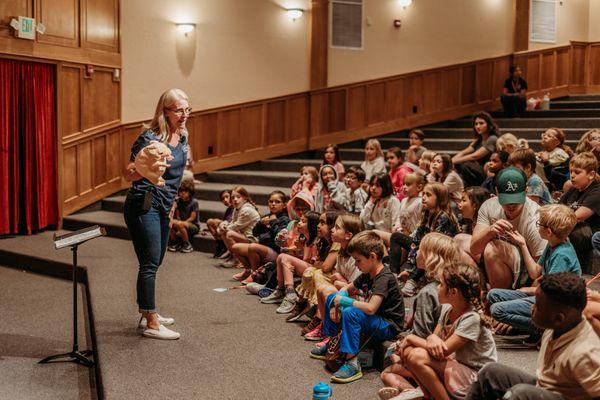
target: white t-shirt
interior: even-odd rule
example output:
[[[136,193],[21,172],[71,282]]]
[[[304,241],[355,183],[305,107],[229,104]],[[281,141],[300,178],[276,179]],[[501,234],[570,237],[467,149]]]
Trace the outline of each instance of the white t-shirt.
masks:
[[[344,256],[339,253],[336,260],[336,265],[335,267],[337,272],[343,276],[348,282],[352,282],[361,275],[361,272],[355,264],[354,258],[350,256]]]
[[[409,236],[418,226],[420,221],[422,200],[420,196],[411,198],[405,197],[400,203],[400,221],[401,231]]]
[[[515,220],[509,220],[498,200],[498,197],[494,197],[485,201],[481,206],[478,212],[477,225],[490,226],[498,220],[503,219],[509,221],[513,226],[525,239],[528,248],[533,258],[541,256],[548,242],[540,237],[536,222],[540,219],[538,211],[540,206],[527,197],[521,214]]]

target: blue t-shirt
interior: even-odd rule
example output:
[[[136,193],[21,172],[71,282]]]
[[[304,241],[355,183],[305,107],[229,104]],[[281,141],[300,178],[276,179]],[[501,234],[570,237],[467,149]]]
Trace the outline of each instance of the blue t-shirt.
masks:
[[[553,248],[549,245],[547,245],[538,261],[539,264],[542,268],[542,275],[564,272],[572,272],[581,275],[582,271],[574,248],[570,242],[563,242]]]
[[[534,173],[529,178],[527,181],[526,196],[536,196],[540,198],[540,205],[550,204],[552,200],[549,190],[545,184],[542,180],[538,175]]]
[[[186,138],[182,135],[178,144],[174,147],[168,144],[167,145],[171,151],[173,159],[167,163],[169,164],[163,176],[166,185],[162,187],[155,186],[148,180],[144,178],[133,182],[130,192],[134,196],[139,197],[144,196],[146,192],[151,191],[153,195],[152,202],[152,206],[161,211],[168,213],[171,209],[179,188],[187,160],[188,146],[186,142]],[[159,137],[151,130],[147,130],[140,134],[132,147],[130,161],[133,162],[138,153],[152,141],[161,141]]]

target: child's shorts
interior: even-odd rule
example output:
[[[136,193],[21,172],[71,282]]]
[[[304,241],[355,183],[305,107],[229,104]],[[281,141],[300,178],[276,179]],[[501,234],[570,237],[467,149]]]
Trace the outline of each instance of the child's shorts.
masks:
[[[197,234],[199,233],[199,226],[191,222],[188,222],[186,228],[187,231],[189,236],[192,237]]]
[[[449,358],[446,363],[446,367],[444,371],[444,385],[453,398],[464,398],[471,385],[477,379],[477,372],[474,370],[460,363],[454,359]]]
[[[264,263],[271,262],[275,262],[278,256],[278,253],[274,250],[272,248],[268,247],[267,255],[263,261]]]

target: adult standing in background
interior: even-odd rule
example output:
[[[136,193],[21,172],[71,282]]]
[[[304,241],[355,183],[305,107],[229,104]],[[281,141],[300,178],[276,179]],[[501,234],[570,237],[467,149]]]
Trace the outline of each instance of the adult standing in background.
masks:
[[[522,77],[522,71],[520,67],[516,66],[511,66],[509,71],[510,76],[505,80],[501,97],[501,100],[505,114],[510,118],[522,116],[526,109],[526,95],[528,87],[526,82]]]
[[[187,138],[186,121],[191,111],[187,94],[179,89],[170,89],[162,94],[158,101],[153,119],[149,125],[144,125],[143,130],[132,147],[130,161],[125,173],[125,178],[133,183],[127,195],[124,210],[124,218],[131,236],[139,264],[137,283],[137,301],[141,318],[138,326],[143,329],[143,336],[158,339],[174,340],[180,337],[179,333],[165,327],[174,324],[174,319],[160,316],[155,305],[155,291],[156,273],[163,260],[167,247],[169,235],[169,214],[174,202],[187,160]],[[163,175],[164,186],[156,185],[136,171],[135,159],[140,151],[156,141],[167,146],[172,156]]]

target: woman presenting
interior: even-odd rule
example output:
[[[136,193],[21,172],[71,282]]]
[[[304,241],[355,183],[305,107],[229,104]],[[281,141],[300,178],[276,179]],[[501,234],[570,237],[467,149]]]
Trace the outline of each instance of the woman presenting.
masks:
[[[160,96],[153,119],[148,125],[144,125],[143,130],[133,145],[130,160],[124,175],[126,179],[133,182],[128,192],[124,208],[124,218],[131,236],[139,264],[139,270],[137,280],[137,301],[141,318],[138,326],[144,329],[143,336],[156,339],[173,340],[179,338],[181,334],[165,327],[174,324],[174,319],[161,316],[157,313],[155,301],[155,284],[157,271],[163,260],[167,247],[169,235],[169,215],[183,175],[188,152],[186,122],[191,111],[188,96],[181,89],[170,89]],[[156,149],[162,154],[171,153],[161,161],[169,160],[159,170],[164,172],[161,177],[156,175],[157,168],[140,163],[140,157],[136,160],[141,150]],[[154,177],[161,180],[151,178],[154,170]]]

